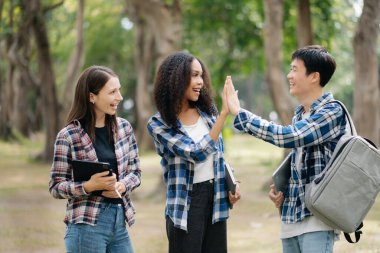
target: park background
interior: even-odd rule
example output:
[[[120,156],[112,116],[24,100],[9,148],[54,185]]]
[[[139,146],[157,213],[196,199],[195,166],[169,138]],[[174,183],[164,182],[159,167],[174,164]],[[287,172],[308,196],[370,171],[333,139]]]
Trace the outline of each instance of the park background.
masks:
[[[185,50],[199,57],[207,66],[211,74],[216,102],[220,103],[219,93],[226,75],[231,75],[239,93],[242,106],[264,117],[283,124],[289,124],[296,102],[289,95],[286,77],[289,67],[291,54],[296,48],[310,44],[322,44],[336,58],[338,68],[326,89],[347,105],[353,117],[359,134],[369,138],[378,145],[380,141],[380,96],[379,65],[380,39],[378,35],[380,19],[380,0],[140,0],[0,0],[0,229],[0,252],[14,253],[25,252],[64,252],[63,238],[65,227],[63,220],[66,201],[53,199],[48,193],[48,182],[54,142],[58,130],[64,126],[67,113],[70,107],[77,78],[81,71],[90,65],[105,65],[114,69],[120,78],[124,100],[117,114],[128,119],[134,127],[141,154],[142,184],[132,195],[137,211],[137,224],[129,230],[137,253],[166,252],[167,244],[164,222],[164,195],[161,168],[146,129],[146,121],[155,111],[152,101],[152,87],[156,68],[163,58],[174,51]],[[271,174],[283,156],[283,150],[249,136],[237,133],[233,130],[230,117],[223,131],[227,160],[234,166],[236,177],[240,179],[243,197],[233,209],[228,224],[229,252],[236,253],[251,252],[274,253],[281,252],[278,212],[266,195]],[[343,238],[335,244],[335,252],[380,252],[380,207],[377,201],[365,220],[364,234],[357,245],[349,245]]]

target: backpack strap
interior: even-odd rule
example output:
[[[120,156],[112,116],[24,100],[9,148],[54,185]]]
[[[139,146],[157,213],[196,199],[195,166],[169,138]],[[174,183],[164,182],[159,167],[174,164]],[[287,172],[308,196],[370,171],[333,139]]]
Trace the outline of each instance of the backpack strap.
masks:
[[[331,103],[338,103],[342,108],[348,120],[350,126],[351,132],[352,135],[355,136],[357,135],[357,132],[352,119],[347,109],[344,104],[341,101],[333,99],[321,105],[322,106]]]
[[[362,233],[362,231],[360,230],[363,226],[363,222],[361,222],[359,226],[355,231],[354,234],[355,232],[355,241],[352,241],[351,237],[349,233],[344,232],[345,239],[350,243],[356,243],[360,240],[360,236]]]

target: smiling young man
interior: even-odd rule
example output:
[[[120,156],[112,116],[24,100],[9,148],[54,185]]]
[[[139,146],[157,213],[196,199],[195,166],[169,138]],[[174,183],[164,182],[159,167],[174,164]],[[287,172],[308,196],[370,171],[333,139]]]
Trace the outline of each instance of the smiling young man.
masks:
[[[235,115],[234,125],[237,129],[280,147],[292,149],[291,162],[291,175],[288,188],[285,193],[277,192],[271,185],[270,197],[277,207],[281,208],[281,236],[284,253],[328,253],[333,252],[334,236],[334,230],[315,217],[305,206],[305,187],[324,170],[340,137],[345,133],[346,121],[342,108],[336,103],[325,104],[333,99],[333,95],[329,93],[324,93],[323,89],[334,73],[336,66],[335,60],[322,46],[314,45],[298,49],[293,53],[290,72],[287,76],[290,86],[290,94],[294,96],[299,100],[300,104],[295,110],[292,125],[284,126],[268,121],[252,113],[240,108],[238,97],[231,81],[227,83],[227,95],[230,112]]]

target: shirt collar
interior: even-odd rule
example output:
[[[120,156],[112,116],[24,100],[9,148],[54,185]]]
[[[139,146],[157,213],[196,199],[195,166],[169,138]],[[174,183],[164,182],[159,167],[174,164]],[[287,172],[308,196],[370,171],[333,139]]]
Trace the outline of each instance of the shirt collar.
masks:
[[[314,102],[312,104],[310,107],[310,111],[311,113],[315,111],[321,103],[322,104],[323,104],[332,99],[333,99],[333,97],[332,93],[328,92],[324,94]],[[295,110],[295,114],[297,115],[303,112],[303,105],[298,105]]]

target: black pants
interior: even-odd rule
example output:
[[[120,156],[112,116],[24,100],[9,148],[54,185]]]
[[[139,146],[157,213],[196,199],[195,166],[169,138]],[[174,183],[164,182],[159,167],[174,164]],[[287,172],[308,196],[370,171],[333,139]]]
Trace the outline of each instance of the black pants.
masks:
[[[226,221],[219,222],[212,224],[213,199],[214,187],[212,182],[207,181],[200,183],[194,184],[192,193],[190,195],[192,199],[188,216],[188,220],[187,224],[188,232],[174,227],[174,224],[170,218],[166,216],[166,227],[169,244],[169,253],[227,253]]]

